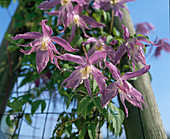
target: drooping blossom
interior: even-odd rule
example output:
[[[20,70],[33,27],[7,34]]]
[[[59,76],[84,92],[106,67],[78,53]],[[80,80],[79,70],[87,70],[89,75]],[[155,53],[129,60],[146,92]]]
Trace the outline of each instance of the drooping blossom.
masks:
[[[41,84],[46,85],[51,77],[52,75],[51,71],[49,71],[45,73],[40,75],[41,76],[34,81],[36,87],[39,87],[40,86],[41,79],[42,81],[42,83]]]
[[[52,15],[57,15],[58,17],[57,26],[63,24],[65,29],[65,26],[68,26],[70,21],[72,20],[70,19],[73,11],[73,7],[72,2],[76,2],[80,5],[82,6],[83,5],[88,4],[83,0],[53,0],[51,1],[45,1],[40,4],[39,7],[42,10],[47,10],[51,8],[60,4],[62,5],[60,6],[59,10],[51,12],[52,13],[47,12],[45,13]]]
[[[83,32],[85,37],[90,37],[86,34],[85,29],[85,28],[90,30],[90,29],[87,25],[87,23],[90,27],[95,28],[101,27],[105,27],[106,26],[102,24],[97,22],[92,18],[88,16],[84,15],[81,15],[81,14],[83,10],[83,6],[77,5],[76,5],[73,10],[71,14],[63,16],[64,18],[63,17],[63,22],[62,22],[64,27],[63,31],[60,32],[64,32],[66,28],[70,25],[72,26],[71,30],[71,34],[69,42],[71,43],[72,40],[75,34],[77,27],[80,27],[81,28]],[[59,13],[55,11],[51,12],[53,13],[48,13],[48,14],[52,15],[56,15]]]
[[[71,54],[66,54],[59,56],[56,57],[62,60],[65,60],[74,62],[78,64],[80,64],[80,66],[75,67],[75,69],[68,78],[63,81],[62,84],[62,85],[66,83],[65,87],[69,88],[73,88],[74,91],[78,86],[84,82],[84,86],[86,87],[89,94],[92,97],[90,86],[90,82],[89,79],[90,75],[94,75],[93,76],[97,83],[100,89],[104,96],[105,96],[105,90],[106,86],[105,79],[106,79],[100,70],[96,68],[93,64],[95,64],[98,60],[103,59],[106,57],[106,53],[102,51],[98,51],[89,57],[88,57],[86,53],[86,58],[82,57],[83,56],[78,56]]]
[[[88,52],[88,56],[90,56],[94,53],[96,52],[94,51],[105,51],[107,54],[110,60],[113,61],[115,57],[115,50],[109,45],[114,45],[118,42],[115,40],[114,40],[111,42],[110,43],[107,47],[106,42],[106,37],[104,36],[105,37],[101,37],[97,40],[96,38],[92,37],[88,38],[86,42],[83,42],[83,45],[92,44],[90,43],[94,44],[90,49]]]
[[[162,44],[158,47],[157,47],[154,53],[155,58],[156,57],[159,57],[161,55],[161,51],[164,50],[167,52],[170,52],[170,42],[169,44],[170,40],[163,38],[165,39],[159,39],[158,42],[160,44]]]
[[[111,8],[114,12],[114,15],[119,17],[121,19],[123,18],[123,14],[120,10],[120,8],[125,8],[128,12],[128,9],[123,5],[127,2],[136,1],[134,0],[95,0],[94,5],[93,3],[94,8],[98,9],[102,9],[106,11],[110,10]]]
[[[143,98],[143,97],[140,92],[133,87],[127,80],[144,74],[149,71],[150,67],[150,65],[148,65],[137,71],[133,72],[126,72],[122,77],[119,71],[116,66],[115,66],[110,62],[106,62],[106,65],[109,69],[112,74],[113,77],[116,81],[107,86],[106,90],[106,94],[104,97],[102,94],[101,99],[101,103],[102,107],[105,107],[109,101],[113,98],[119,93],[120,99],[125,109],[126,115],[127,118],[128,116],[128,110],[125,104],[125,99],[133,105],[142,109],[142,105],[141,103],[145,104]],[[101,93],[100,91],[99,93]]]
[[[134,71],[135,69],[135,63],[141,62],[144,65],[146,65],[145,55],[144,54],[143,49],[145,49],[144,47],[145,45],[141,42],[145,42],[156,46],[160,46],[160,44],[156,44],[151,41],[148,40],[144,37],[143,36],[131,37],[129,32],[127,28],[127,27],[122,24],[122,25],[124,32],[123,34],[125,42],[121,45],[118,48],[118,49],[116,53],[115,59],[113,63],[115,65],[119,62],[121,58],[127,50],[128,57],[132,60],[132,64]]]
[[[75,52],[79,50],[71,47],[69,43],[65,40],[59,37],[55,36],[51,36],[53,33],[53,31],[51,27],[45,24],[48,21],[46,20],[42,20],[42,30],[43,34],[38,32],[30,32],[22,34],[19,34],[14,37],[10,37],[14,40],[23,39],[36,39],[32,42],[31,42],[27,45],[23,45],[17,44],[21,46],[27,47],[31,46],[31,49],[26,51],[22,49],[21,48],[21,52],[22,52],[27,55],[30,55],[31,53],[36,51],[36,66],[39,73],[45,68],[49,60],[50,59],[51,59],[51,63],[55,64],[58,68],[60,69],[58,65],[57,60],[54,53],[61,55],[57,50],[55,45],[51,42],[54,42],[58,44],[64,48],[66,50],[70,52]],[[55,60],[55,63],[54,62]]]
[[[155,29],[153,25],[152,24],[147,22],[142,22],[144,23],[137,23],[139,24],[135,25],[137,35],[138,34],[147,35],[152,31]]]

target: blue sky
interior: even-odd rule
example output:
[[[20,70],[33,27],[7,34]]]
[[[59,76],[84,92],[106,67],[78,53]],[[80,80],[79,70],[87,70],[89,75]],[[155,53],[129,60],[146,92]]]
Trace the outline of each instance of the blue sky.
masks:
[[[169,38],[170,35],[169,30],[170,32],[169,25],[169,1],[167,0],[137,0],[134,2],[129,2],[128,5],[129,10],[131,14],[132,20],[134,24],[142,22],[147,22],[145,21],[152,23],[155,27],[156,30],[151,34],[149,36],[152,41],[154,41],[157,35],[160,38]],[[153,79],[152,81],[152,85],[153,89],[159,109],[163,122],[166,132],[170,134],[170,117],[169,119],[170,114],[170,110],[168,106],[170,106],[170,61],[170,53],[162,52],[161,57],[159,58],[155,58],[150,56],[146,58],[147,64],[151,65],[151,69],[150,71]],[[0,44],[1,42],[4,34],[10,22],[11,17],[10,17],[14,12],[16,8],[17,3],[13,4],[12,3],[8,9],[4,9],[0,8]]]

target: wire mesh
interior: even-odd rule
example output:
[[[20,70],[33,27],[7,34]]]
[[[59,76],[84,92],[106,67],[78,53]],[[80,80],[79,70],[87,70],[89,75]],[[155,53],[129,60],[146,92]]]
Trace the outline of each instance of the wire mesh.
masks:
[[[7,127],[5,123],[5,118],[8,114],[8,108],[6,108],[6,112],[3,115],[3,120],[4,122],[1,123],[1,129],[5,135],[9,138],[28,139],[49,139],[52,135],[52,133],[57,122],[57,120],[59,116],[64,110],[66,114],[69,114],[76,115],[76,113],[71,112],[71,108],[66,109],[66,104],[65,106],[64,101],[57,91],[53,93],[47,90],[43,91],[43,95],[39,98],[36,100],[45,100],[46,102],[46,108],[43,113],[41,112],[40,108],[35,112],[33,117],[32,118],[32,123],[31,125],[23,118],[25,114],[26,115],[31,114],[30,110],[30,106],[26,104],[22,113],[16,113],[12,115],[16,120],[18,122],[16,127],[12,130],[8,127]],[[12,94],[11,92],[11,97],[17,97],[22,95],[30,89],[34,87],[35,86],[30,83],[21,88],[18,87],[19,81],[20,79],[16,81]],[[109,131],[107,123],[101,128],[99,122],[99,125],[97,125],[97,137],[98,139],[107,138],[112,139],[116,138],[116,137],[112,135]],[[125,138],[125,134],[123,132],[123,134],[120,138],[124,139]],[[100,115],[96,115],[99,119],[100,119]],[[74,107],[74,104],[71,106]]]

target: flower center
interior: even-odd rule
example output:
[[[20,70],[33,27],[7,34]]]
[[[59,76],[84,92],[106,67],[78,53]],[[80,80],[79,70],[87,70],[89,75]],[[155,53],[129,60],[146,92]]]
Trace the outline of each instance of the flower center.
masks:
[[[82,78],[82,79],[86,79],[89,78],[89,74],[92,73],[91,67],[89,66],[85,66],[85,68],[81,68],[80,71]]]
[[[75,23],[79,26],[79,15],[74,15],[74,17],[73,18]]]
[[[95,48],[96,51],[104,51],[104,48],[103,48],[105,45],[103,42],[99,41]]]
[[[62,6],[66,6],[70,1],[71,0],[61,0],[61,4]]]
[[[48,37],[46,37],[42,39],[42,42],[40,50],[45,51],[47,50],[48,44],[50,40],[50,38]]]
[[[120,0],[110,0],[110,4],[112,5],[116,5],[119,1]]]

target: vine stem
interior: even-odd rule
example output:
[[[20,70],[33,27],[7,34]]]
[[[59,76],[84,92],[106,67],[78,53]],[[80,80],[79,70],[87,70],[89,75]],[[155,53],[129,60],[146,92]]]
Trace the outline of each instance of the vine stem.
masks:
[[[114,10],[112,10],[112,15],[110,27],[110,34],[112,34],[113,25],[114,19]]]

